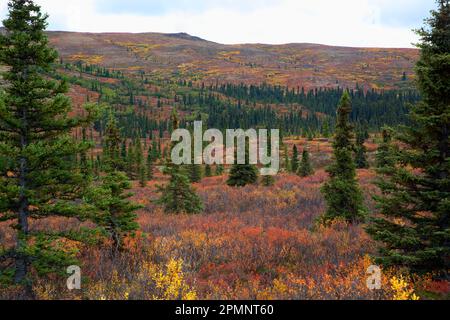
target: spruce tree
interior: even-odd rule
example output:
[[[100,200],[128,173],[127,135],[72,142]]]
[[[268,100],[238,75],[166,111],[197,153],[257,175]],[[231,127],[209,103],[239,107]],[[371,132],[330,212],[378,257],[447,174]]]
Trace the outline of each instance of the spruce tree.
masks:
[[[123,157],[121,156],[122,140],[120,130],[118,127],[117,121],[113,113],[110,112],[108,120],[105,131],[104,141],[103,148],[104,166],[106,171],[115,170],[121,171],[124,170],[124,166]]]
[[[369,167],[369,163],[367,157],[367,148],[365,147],[365,143],[366,137],[364,132],[360,130],[359,129],[357,133],[356,144],[355,161],[357,169],[368,169]]]
[[[353,157],[354,146],[352,142],[353,136],[353,128],[349,121],[350,115],[352,110],[351,103],[351,99],[349,94],[346,90],[343,95],[340,102],[337,113],[337,120],[336,131],[333,143],[334,155],[334,162],[326,169],[331,179],[323,186],[322,191],[327,203],[327,208],[326,212],[322,218],[322,222],[326,224],[338,218],[346,221],[352,223],[364,221],[366,214],[366,210],[363,204],[363,195],[358,183],[356,176],[356,168]]]
[[[376,155],[376,164],[377,170],[381,170],[385,168],[392,168],[395,164],[394,154],[394,150],[392,144],[392,133],[390,128],[383,128],[382,135],[382,141],[379,146]]]
[[[142,207],[127,199],[134,194],[125,192],[132,187],[128,178],[123,172],[111,168],[107,169],[106,175],[101,177],[101,185],[89,189],[85,196],[86,202],[92,206],[90,218],[96,225],[103,229],[109,239],[111,240],[113,258],[118,252],[122,250],[124,245],[124,239],[129,236],[134,236],[139,227],[137,220],[137,214],[134,212]]]
[[[133,195],[125,191],[132,187],[125,173],[121,172],[124,167],[123,160],[121,156],[122,139],[116,118],[111,110],[106,127],[104,140],[103,159],[103,171],[105,174],[101,176],[99,185],[89,189],[85,195],[86,203],[91,205],[91,214],[89,218],[106,233],[112,244],[112,256],[116,256],[119,251],[123,249],[124,239],[128,236],[132,236],[139,228],[135,211],[142,207],[133,203],[127,199]]]
[[[223,165],[219,164],[216,167],[215,172],[216,176],[221,176],[223,175],[225,170]]]
[[[82,125],[86,127],[91,122],[94,109],[90,105],[87,118],[69,117],[71,106],[69,97],[65,96],[68,90],[67,84],[49,79],[43,73],[52,71],[52,65],[57,61],[57,52],[51,49],[44,31],[47,26],[47,15],[42,14],[39,6],[28,0],[9,1],[9,16],[3,23],[6,32],[0,35],[0,64],[8,66],[8,70],[1,75],[7,84],[0,92],[0,154],[6,163],[0,173],[0,221],[15,221],[12,226],[17,238],[14,248],[10,248],[0,260],[6,257],[12,262],[13,267],[0,275],[0,277],[12,272],[15,283],[26,283],[31,268],[40,274],[64,272],[66,267],[74,262],[68,251],[61,247],[64,241],[57,241],[63,237],[70,237],[68,234],[30,230],[29,224],[31,219],[36,220],[57,216],[83,218],[83,204],[79,200],[87,181],[77,168],[75,159],[91,147],[90,143],[76,141],[70,136],[74,129]]]
[[[310,159],[310,155],[306,147],[303,151],[302,158],[298,171],[299,172],[297,172],[300,177],[306,177],[310,176],[314,174],[314,170],[311,163]]]
[[[149,147],[147,155],[147,176],[148,180],[152,180],[154,177],[154,168],[155,164],[158,160],[161,155],[158,152],[158,146],[156,140],[153,140],[150,147]]]
[[[146,163],[142,160],[142,161],[139,165],[139,185],[142,187],[146,187],[147,185],[148,179],[148,175]]]
[[[126,164],[126,171],[129,178],[133,180],[138,180],[141,187],[145,186],[147,182],[147,173],[146,162],[144,159],[144,155],[143,151],[142,142],[140,138],[140,134],[137,134],[132,140],[129,145],[127,153]]]
[[[189,176],[189,178],[191,183],[199,183],[202,179],[202,177],[201,166],[196,164],[192,164],[188,166]]]
[[[145,187],[147,183],[147,172],[146,163],[144,157],[144,153],[141,139],[142,133],[138,132],[133,142],[133,151],[131,160],[132,164],[133,177],[138,180],[141,187]]]
[[[270,175],[266,175],[262,177],[261,181],[262,185],[266,187],[270,187],[274,185],[275,184],[275,180],[274,176]],[[270,164],[265,166],[266,168],[270,168]]]
[[[153,140],[151,146],[151,150],[150,155],[153,163],[154,162],[155,162],[162,156],[160,152],[159,151],[159,146],[156,140]]]
[[[296,173],[299,167],[299,156],[298,149],[296,145],[294,145],[293,148],[293,156],[291,164],[291,168],[292,172]]]
[[[235,163],[232,167],[230,171],[229,177],[227,181],[227,185],[233,187],[243,187],[250,184],[256,184],[258,181],[258,174],[257,169],[255,165],[250,164],[249,155],[249,144],[247,140],[246,145],[247,145],[245,153],[245,164],[238,164],[237,157],[237,151],[235,157]]]
[[[386,266],[399,266],[407,268],[412,272],[423,273],[430,272],[448,278],[450,267],[450,163],[449,159],[450,107],[450,5],[448,0],[438,0],[438,10],[432,11],[432,16],[427,21],[427,27],[417,31],[422,40],[418,46],[422,51],[416,67],[418,87],[423,100],[412,108],[410,114],[412,125],[401,130],[397,138],[400,142],[400,150],[396,152],[397,164],[384,171],[379,185],[383,195],[377,198],[381,216],[373,219],[368,231],[381,245],[376,261]]]
[[[212,175],[212,170],[211,165],[205,165],[205,177],[212,177],[213,173]]]
[[[328,120],[326,120],[323,125],[322,129],[322,133],[323,137],[329,139],[331,135],[330,130],[330,125]]]
[[[204,207],[200,198],[196,193],[193,187],[191,186],[188,175],[183,166],[174,164],[171,159],[167,158],[164,170],[164,174],[170,176],[169,183],[165,186],[159,186],[158,189],[162,196],[157,202],[157,204],[163,205],[166,213],[173,214],[196,214],[202,212]],[[172,116],[172,127],[175,131],[179,126],[179,121],[175,110]],[[170,149],[175,145],[173,143]]]

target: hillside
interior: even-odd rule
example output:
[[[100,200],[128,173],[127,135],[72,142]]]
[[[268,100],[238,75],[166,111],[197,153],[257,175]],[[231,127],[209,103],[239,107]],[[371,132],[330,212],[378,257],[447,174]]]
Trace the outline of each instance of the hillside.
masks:
[[[275,45],[254,44],[224,45],[204,40],[184,33],[176,34],[160,34],[154,33],[136,34],[114,33],[97,34],[89,33],[49,32],[50,43],[59,50],[62,60],[73,63],[80,61],[87,64],[93,64],[126,72],[143,72],[155,79],[181,79],[209,83],[243,83],[252,84],[265,82],[269,84],[293,87],[302,86],[306,88],[329,87],[353,87],[357,84],[366,88],[381,88],[388,89],[409,87],[414,76],[413,66],[418,56],[418,51],[414,49],[395,49],[335,47],[313,44],[297,44]]]

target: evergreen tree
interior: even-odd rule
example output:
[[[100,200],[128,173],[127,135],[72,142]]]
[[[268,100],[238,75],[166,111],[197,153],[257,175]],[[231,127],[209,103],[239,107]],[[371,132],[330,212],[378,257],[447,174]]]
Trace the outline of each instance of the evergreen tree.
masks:
[[[121,157],[122,140],[119,127],[118,126],[117,121],[113,113],[110,111],[108,122],[106,126],[105,132],[103,152],[104,160],[104,164],[107,171],[114,170],[120,171],[124,169],[124,165],[122,155]]]
[[[398,137],[402,149],[395,155],[398,160],[397,165],[386,169],[379,185],[382,191],[382,196],[376,198],[380,208],[381,217],[374,219],[368,230],[374,239],[382,243],[376,262],[388,266],[401,266],[418,273],[432,272],[448,279],[450,267],[450,163],[449,159],[450,109],[450,19],[450,4],[448,0],[438,0],[438,11],[432,11],[432,17],[427,20],[428,27],[418,31],[422,41],[418,46],[421,50],[421,55],[416,67],[417,81],[423,100],[412,108],[410,114],[413,125],[403,128]]]
[[[213,173],[212,175],[212,169],[210,165],[206,165],[205,168],[205,177],[212,177]]]
[[[365,136],[364,132],[359,130],[357,133],[356,146],[356,152],[355,159],[356,167],[359,169],[368,169],[369,167],[369,163],[367,157],[367,149],[365,146]]]
[[[216,167],[216,171],[215,172],[216,176],[221,176],[223,175],[225,170],[223,165],[218,164]]]
[[[392,168],[395,164],[394,154],[394,150],[392,144],[392,136],[390,128],[383,128],[382,135],[382,141],[379,146],[376,155],[376,166],[378,170],[382,170],[385,168]]]
[[[156,141],[157,140],[153,140],[151,146],[149,147],[148,154],[148,159],[151,160],[152,163],[155,163],[161,156],[161,155],[158,150],[158,145]]]
[[[303,151],[302,158],[298,171],[298,175],[302,177],[306,177],[310,176],[314,174],[314,170],[311,163],[310,159],[310,155],[306,147]]]
[[[141,187],[145,186],[147,182],[147,174],[146,163],[144,159],[143,149],[141,140],[138,134],[130,143],[128,150],[127,159],[127,172],[130,179],[137,180],[139,181]]]
[[[157,140],[153,140],[150,147],[149,147],[147,155],[147,176],[148,180],[152,180],[154,177],[154,170],[155,164],[161,156],[158,151],[158,145],[156,141]]]
[[[262,177],[261,181],[262,185],[266,187],[270,187],[274,185],[275,183],[275,178],[271,175],[266,175]],[[270,164],[265,166],[267,167],[265,168],[270,168]]]
[[[203,204],[199,196],[196,194],[194,189],[191,185],[187,174],[185,170],[182,166],[174,164],[171,160],[167,158],[164,173],[170,177],[169,183],[165,187],[159,186],[158,190],[163,194],[157,203],[163,205],[166,213],[183,214],[195,214],[199,213],[204,209]],[[175,112],[172,115],[172,124],[173,130],[176,130],[179,126],[178,118]],[[171,149],[173,148],[174,144],[172,144]]]
[[[328,223],[337,218],[343,219],[351,223],[364,221],[366,214],[366,210],[363,204],[363,196],[358,184],[356,177],[356,167],[352,156],[354,148],[352,141],[353,135],[353,129],[349,121],[349,117],[352,110],[351,103],[351,99],[349,94],[346,90],[342,97],[338,109],[336,131],[333,144],[334,154],[334,163],[326,169],[331,179],[323,186],[322,191],[325,197],[327,204],[327,209],[325,214],[322,218],[323,223]]]
[[[192,164],[188,166],[189,176],[190,182],[193,183],[199,183],[202,179],[202,175],[201,166],[196,164]]]
[[[296,145],[294,145],[293,150],[293,156],[291,164],[291,168],[292,172],[296,173],[298,171],[299,165],[299,156],[298,149]]]
[[[138,230],[139,226],[136,221],[137,217],[135,211],[142,207],[133,203],[127,199],[133,194],[125,192],[132,187],[127,177],[122,171],[124,167],[123,159],[121,155],[122,142],[123,140],[114,114],[110,111],[109,117],[105,132],[103,153],[104,159],[104,163],[103,167],[105,175],[100,178],[100,185],[90,189],[86,192],[85,197],[86,202],[91,205],[91,214],[90,219],[103,229],[112,242],[112,253],[114,257],[123,247],[125,237],[133,235]]]
[[[247,141],[247,145],[245,155],[245,164],[237,164],[237,151],[235,157],[235,163],[232,167],[230,171],[229,177],[227,181],[227,185],[233,187],[243,187],[250,184],[256,184],[258,181],[258,174],[257,169],[255,165],[250,164],[249,153],[249,145]]]
[[[322,131],[323,137],[329,139],[331,135],[330,130],[330,125],[328,121],[329,120],[326,120],[323,125]]]
[[[69,97],[65,96],[68,90],[67,83],[49,80],[43,73],[52,71],[52,65],[57,59],[57,52],[50,48],[44,31],[47,25],[47,15],[42,14],[39,7],[29,0],[9,1],[9,16],[3,23],[6,29],[5,33],[0,35],[0,65],[10,66],[1,76],[9,84],[0,90],[0,153],[6,164],[0,173],[0,221],[17,221],[12,225],[17,238],[15,248],[10,248],[0,259],[8,257],[13,268],[0,271],[0,279],[12,272],[15,283],[25,283],[28,278],[30,267],[40,275],[49,273],[64,272],[64,268],[75,262],[62,246],[63,241],[56,245],[59,239],[70,234],[30,230],[29,223],[31,219],[36,220],[54,216],[83,217],[83,204],[78,200],[87,182],[80,172],[74,159],[91,147],[90,143],[76,141],[70,136],[73,130],[82,125],[86,127],[91,121],[94,109],[90,106],[88,112],[90,119],[70,118],[71,105]]]
[[[139,185],[142,187],[147,187],[148,177],[147,167],[143,160],[141,161],[143,162],[139,163],[139,173],[138,171],[139,177]]]
[[[127,199],[133,195],[125,192],[132,187],[127,177],[125,174],[114,169],[108,169],[107,175],[101,178],[101,186],[90,188],[85,197],[86,202],[92,205],[93,213],[90,218],[98,226],[103,229],[112,243],[112,253],[115,257],[119,251],[123,249],[124,239],[129,236],[133,236],[139,228],[135,211],[142,207],[135,204]]]

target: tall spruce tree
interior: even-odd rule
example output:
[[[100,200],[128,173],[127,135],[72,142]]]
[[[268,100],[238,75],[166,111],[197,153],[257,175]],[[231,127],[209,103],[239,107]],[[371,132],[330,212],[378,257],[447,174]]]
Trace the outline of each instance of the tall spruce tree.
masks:
[[[164,170],[164,174],[170,176],[169,183],[165,186],[159,186],[158,189],[162,196],[156,203],[163,205],[166,213],[173,214],[196,214],[201,212],[204,207],[200,198],[196,193],[193,187],[191,186],[187,172],[183,166],[174,164],[170,158],[167,158]],[[172,115],[172,126],[173,130],[178,129],[179,125],[178,117],[175,111]],[[169,151],[174,147],[174,143],[171,146]]]
[[[426,20],[428,26],[418,31],[421,41],[418,46],[421,50],[421,55],[416,67],[417,81],[423,100],[412,108],[410,114],[413,125],[402,130],[398,137],[402,147],[396,155],[399,163],[384,172],[383,180],[379,184],[383,195],[376,198],[379,204],[381,216],[374,219],[367,231],[382,244],[376,261],[387,266],[401,266],[418,273],[432,272],[448,279],[450,267],[450,161],[449,157],[450,107],[450,5],[448,0],[438,0],[438,10],[432,11],[432,17]]]
[[[334,154],[334,162],[326,169],[331,179],[321,188],[327,203],[327,208],[326,212],[322,218],[322,222],[326,224],[338,218],[346,221],[352,223],[364,221],[366,217],[366,210],[363,204],[363,195],[358,183],[356,176],[356,168],[353,157],[354,146],[352,142],[353,136],[353,128],[349,121],[349,118],[352,110],[350,94],[346,91],[343,95],[340,102],[337,113],[337,118],[336,131],[333,144]]]
[[[112,111],[109,114],[108,122],[106,126],[104,139],[103,144],[103,152],[105,171],[109,172],[112,170],[123,171],[125,168],[123,157],[121,155],[122,149],[122,140],[120,130],[118,127],[117,121]]]
[[[311,165],[310,155],[307,149],[308,148],[304,148],[302,155],[302,158],[297,174],[302,177],[306,177],[310,176],[314,174],[314,170],[312,164]]]
[[[104,174],[100,179],[101,183],[97,186],[89,189],[85,195],[86,202],[92,206],[90,220],[103,229],[112,243],[112,255],[115,256],[124,247],[124,239],[128,236],[132,236],[139,228],[135,211],[142,207],[127,199],[133,194],[125,192],[132,187],[127,176],[121,171],[123,168],[123,162],[120,156],[120,152],[122,140],[115,116],[111,113],[106,127],[105,142],[103,151],[104,159]]]
[[[50,48],[44,31],[47,26],[47,15],[41,13],[40,7],[29,0],[17,0],[8,2],[9,16],[2,22],[6,30],[4,34],[0,34],[0,64],[8,66],[8,70],[1,75],[8,84],[0,92],[0,154],[6,163],[0,173],[0,221],[16,221],[13,225],[17,240],[14,248],[9,248],[3,257],[14,261],[12,271],[16,283],[26,283],[31,268],[41,274],[57,272],[64,272],[66,267],[74,262],[61,246],[63,242],[58,243],[58,239],[69,235],[42,231],[30,230],[29,224],[31,220],[47,218],[54,216],[79,217],[83,216],[82,203],[74,200],[79,199],[86,181],[76,166],[76,158],[92,146],[88,143],[75,141],[71,136],[72,129],[89,123],[93,114],[92,106],[88,109],[89,118],[68,117],[71,110],[70,99],[64,95],[68,90],[67,83],[50,80],[42,74],[52,71],[52,65],[57,59],[57,52]]]

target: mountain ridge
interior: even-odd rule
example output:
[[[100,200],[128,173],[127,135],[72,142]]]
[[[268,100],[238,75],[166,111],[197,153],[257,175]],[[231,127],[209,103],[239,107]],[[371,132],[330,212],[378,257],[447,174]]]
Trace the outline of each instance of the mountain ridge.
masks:
[[[336,46],[311,43],[293,43],[276,45],[270,44],[222,44],[203,39],[186,33],[98,33],[59,31],[47,31],[50,44],[58,50],[62,60],[71,63],[77,62],[96,65],[129,73],[144,73],[152,78],[177,80],[181,79],[194,82],[215,83],[237,83],[254,84],[265,83],[293,87],[317,88],[322,87],[355,87],[360,86],[370,89],[392,89],[411,88],[414,75],[414,66],[419,56],[419,50],[407,48],[367,48]]]

